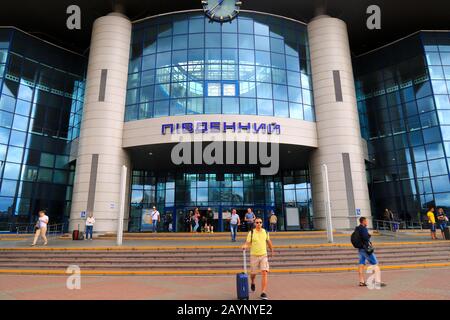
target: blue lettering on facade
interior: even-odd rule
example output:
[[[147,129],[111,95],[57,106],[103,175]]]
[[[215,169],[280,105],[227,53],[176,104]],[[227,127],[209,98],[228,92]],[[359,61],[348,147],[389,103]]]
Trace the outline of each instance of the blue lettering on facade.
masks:
[[[281,126],[276,123],[264,124],[266,123],[252,123],[230,122],[231,123],[223,122],[197,122],[195,123],[189,122],[184,123],[168,124],[163,124],[161,130],[162,135],[171,134],[177,134],[206,133],[210,132],[212,133],[240,132],[245,131],[249,133],[260,134],[281,134]]]

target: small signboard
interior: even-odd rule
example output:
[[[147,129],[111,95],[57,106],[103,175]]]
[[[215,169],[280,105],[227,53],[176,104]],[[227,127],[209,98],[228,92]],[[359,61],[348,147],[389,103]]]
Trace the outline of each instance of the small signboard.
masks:
[[[359,217],[361,216],[361,209],[356,209],[356,216]]]
[[[86,211],[81,211],[80,215],[81,219],[87,218],[86,217]]]

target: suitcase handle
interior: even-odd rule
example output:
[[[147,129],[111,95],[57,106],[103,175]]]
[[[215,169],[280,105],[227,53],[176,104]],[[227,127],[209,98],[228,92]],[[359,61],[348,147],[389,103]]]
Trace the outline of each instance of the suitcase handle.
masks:
[[[243,254],[244,268],[244,273],[247,274],[247,267],[246,254],[246,250],[242,250]]]

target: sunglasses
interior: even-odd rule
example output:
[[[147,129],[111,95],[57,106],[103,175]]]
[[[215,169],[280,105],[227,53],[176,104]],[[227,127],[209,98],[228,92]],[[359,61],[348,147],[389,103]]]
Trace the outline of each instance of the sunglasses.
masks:
[[[256,224],[262,224],[262,222],[256,222]]]

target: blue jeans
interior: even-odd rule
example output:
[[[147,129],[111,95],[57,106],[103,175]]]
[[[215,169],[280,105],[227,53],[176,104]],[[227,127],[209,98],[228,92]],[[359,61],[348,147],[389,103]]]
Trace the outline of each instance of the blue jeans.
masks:
[[[93,226],[86,226],[86,239],[89,239],[89,234],[91,239],[92,239],[93,231]]]
[[[236,224],[230,224],[230,228],[231,232],[232,241],[236,241],[237,227],[239,226]]]
[[[153,220],[152,223],[153,232],[155,232],[156,234],[157,230],[157,225],[158,221],[157,220]]]

